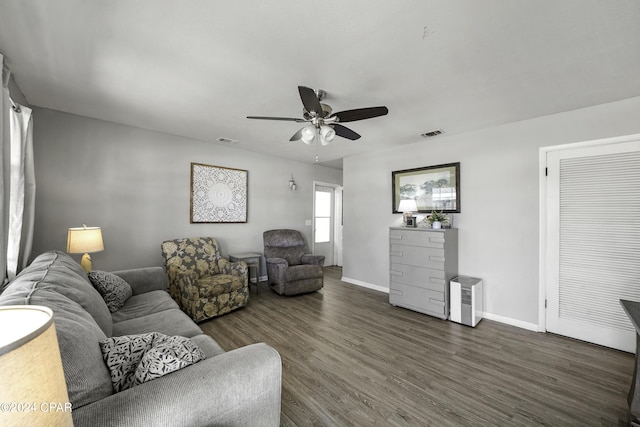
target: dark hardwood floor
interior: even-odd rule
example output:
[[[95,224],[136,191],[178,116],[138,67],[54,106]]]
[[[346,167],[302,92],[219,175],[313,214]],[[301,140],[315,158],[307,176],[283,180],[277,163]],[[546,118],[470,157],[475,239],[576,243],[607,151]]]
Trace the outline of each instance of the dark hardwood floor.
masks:
[[[202,329],[227,350],[258,342],[265,342],[277,349],[282,357],[283,377],[281,425],[289,426],[617,426],[620,419],[626,420],[626,397],[633,373],[634,355],[550,334],[537,333],[483,319],[475,329],[389,305],[387,294],[340,282],[340,268],[325,268],[325,287],[319,292],[293,297],[279,297],[262,282],[259,295],[251,285],[251,301],[247,307],[201,324]]]

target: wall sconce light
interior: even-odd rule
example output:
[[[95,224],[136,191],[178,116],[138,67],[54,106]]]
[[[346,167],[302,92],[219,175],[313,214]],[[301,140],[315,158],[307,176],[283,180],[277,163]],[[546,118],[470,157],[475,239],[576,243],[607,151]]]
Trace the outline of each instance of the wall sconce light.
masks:
[[[104,250],[104,246],[100,227],[88,227],[84,224],[83,227],[69,228],[68,230],[67,253],[83,253],[81,264],[85,272],[89,273],[92,269],[92,263],[89,254],[90,253],[98,252]]]
[[[297,186],[295,182],[292,174],[291,173],[291,178],[289,182],[289,189],[292,191],[296,191]]]

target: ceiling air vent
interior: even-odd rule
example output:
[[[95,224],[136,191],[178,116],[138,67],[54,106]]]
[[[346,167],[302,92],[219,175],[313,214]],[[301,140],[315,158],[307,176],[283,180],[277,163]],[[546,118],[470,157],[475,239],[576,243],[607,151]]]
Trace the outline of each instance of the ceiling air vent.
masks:
[[[429,138],[437,136],[443,133],[443,130],[441,129],[437,129],[435,130],[429,131],[422,134],[420,135],[425,138]]]
[[[239,141],[227,138],[221,137],[220,137],[216,139],[218,140],[216,141],[230,144],[238,144],[239,142]]]

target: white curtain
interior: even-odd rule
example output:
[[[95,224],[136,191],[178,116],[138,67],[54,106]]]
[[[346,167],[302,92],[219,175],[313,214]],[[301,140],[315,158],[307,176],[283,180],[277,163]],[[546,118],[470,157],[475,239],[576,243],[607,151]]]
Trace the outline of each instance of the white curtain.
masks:
[[[0,168],[0,173],[2,197],[2,210],[0,218],[0,268],[3,274],[2,282],[5,283],[13,278],[21,270],[26,266],[30,255],[33,237],[34,220],[35,188],[31,109],[14,103],[10,97],[9,88],[10,72],[4,65],[2,54],[0,59],[3,63],[2,72],[2,117],[0,128],[2,139],[2,160]]]

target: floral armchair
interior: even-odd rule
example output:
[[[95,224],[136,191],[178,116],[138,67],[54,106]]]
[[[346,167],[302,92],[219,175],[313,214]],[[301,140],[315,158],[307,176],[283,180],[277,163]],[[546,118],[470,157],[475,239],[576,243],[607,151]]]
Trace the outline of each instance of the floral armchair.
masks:
[[[220,250],[216,239],[208,237],[188,238],[164,241],[161,246],[166,270],[169,280],[169,293],[183,311],[187,314],[197,323],[229,312],[246,305],[249,299],[248,276],[247,264],[243,262],[231,262],[220,255]]]

